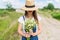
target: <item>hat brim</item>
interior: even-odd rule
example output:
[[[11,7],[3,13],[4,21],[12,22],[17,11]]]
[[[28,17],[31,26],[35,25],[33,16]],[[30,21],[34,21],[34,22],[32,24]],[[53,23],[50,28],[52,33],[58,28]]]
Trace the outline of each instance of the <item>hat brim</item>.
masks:
[[[22,7],[21,10],[26,10],[27,11],[34,10],[38,10],[38,7],[29,8],[25,7]]]

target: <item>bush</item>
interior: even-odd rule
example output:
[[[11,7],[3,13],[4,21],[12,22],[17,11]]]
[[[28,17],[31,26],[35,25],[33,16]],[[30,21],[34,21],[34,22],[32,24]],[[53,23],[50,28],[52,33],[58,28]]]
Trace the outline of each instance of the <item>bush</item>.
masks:
[[[52,17],[57,19],[60,20],[60,13],[54,12],[50,15],[52,15]]]
[[[3,17],[7,15],[8,15],[8,11],[4,10],[0,10],[0,16]]]

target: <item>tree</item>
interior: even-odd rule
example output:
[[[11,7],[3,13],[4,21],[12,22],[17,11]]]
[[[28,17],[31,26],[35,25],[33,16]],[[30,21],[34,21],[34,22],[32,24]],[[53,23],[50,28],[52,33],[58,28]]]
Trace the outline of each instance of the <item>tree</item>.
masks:
[[[12,11],[16,10],[12,7],[11,3],[8,3],[6,6],[8,7],[6,8],[8,11]]]
[[[51,3],[49,3],[47,7],[47,9],[52,10],[54,10],[54,5]]]

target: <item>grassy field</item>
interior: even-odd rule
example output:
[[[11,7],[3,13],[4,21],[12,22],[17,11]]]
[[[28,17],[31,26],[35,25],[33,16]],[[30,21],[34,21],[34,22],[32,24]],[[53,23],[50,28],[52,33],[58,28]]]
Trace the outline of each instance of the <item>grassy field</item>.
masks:
[[[17,32],[18,23],[17,20],[21,15],[24,15],[22,13],[18,13],[14,11],[13,12],[5,11],[7,10],[3,10],[1,11],[0,9],[0,40],[19,40],[19,36]]]

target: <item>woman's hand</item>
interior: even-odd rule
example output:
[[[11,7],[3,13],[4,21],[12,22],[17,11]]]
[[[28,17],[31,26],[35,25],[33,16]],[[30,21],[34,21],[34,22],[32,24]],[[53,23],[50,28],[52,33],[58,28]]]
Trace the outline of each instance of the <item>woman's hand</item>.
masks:
[[[33,31],[31,29],[29,34],[33,36],[36,36],[36,33],[33,33]]]
[[[36,33],[32,33],[34,32],[30,33],[30,35],[35,36],[36,36]]]
[[[30,35],[31,34],[27,33],[25,35],[26,38],[30,37]]]

